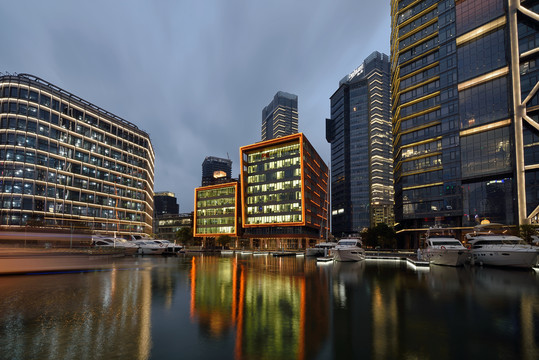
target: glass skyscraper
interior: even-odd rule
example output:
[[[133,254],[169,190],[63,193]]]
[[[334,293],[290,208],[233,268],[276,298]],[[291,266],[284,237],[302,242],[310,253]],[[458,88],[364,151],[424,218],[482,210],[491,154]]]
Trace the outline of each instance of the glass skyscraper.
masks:
[[[271,103],[262,110],[262,124],[261,139],[264,141],[292,134],[298,133],[298,96],[284,92],[278,91]]]
[[[32,223],[50,227],[74,226],[110,234],[152,233],[154,173],[155,154],[148,134],[133,124],[46,81],[28,74],[0,76],[0,225],[14,228]]]
[[[337,236],[361,232],[364,228],[368,228],[380,223],[393,224],[393,183],[392,174],[393,170],[389,88],[389,59],[387,55],[374,51],[360,66],[340,81],[338,90],[331,96],[331,118],[326,120],[326,139],[331,145],[331,181],[332,233]]]
[[[221,158],[210,156],[204,159],[202,166],[202,186],[206,186],[213,185],[230,181],[231,177],[232,167],[232,161],[228,159]]]
[[[474,226],[484,219],[496,222],[515,225],[537,221],[539,180],[539,100],[536,86],[539,73],[537,62],[539,55],[539,3],[535,1],[501,0],[435,1],[393,0],[391,4],[392,22],[391,52],[392,98],[395,167],[395,215],[408,241],[417,241],[416,230],[432,225],[440,224],[459,229]]]
[[[164,191],[166,192],[155,192],[154,197],[154,214],[155,216],[171,214],[179,214],[179,206],[177,202],[177,199],[174,193]]]

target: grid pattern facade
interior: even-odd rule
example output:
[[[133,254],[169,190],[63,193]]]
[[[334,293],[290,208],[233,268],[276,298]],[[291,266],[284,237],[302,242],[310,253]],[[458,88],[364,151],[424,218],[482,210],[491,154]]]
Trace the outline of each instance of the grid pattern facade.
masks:
[[[474,1],[394,0],[391,4],[392,13],[391,74],[395,167],[396,219],[406,228],[424,227],[438,222],[457,227],[473,226],[485,218],[495,222],[516,224],[536,221],[539,202],[535,180],[539,158],[539,123],[537,86],[539,70],[536,65],[539,50],[539,4],[534,1],[502,0],[478,0]]]
[[[281,235],[300,236],[304,234],[314,237],[319,237],[322,229],[327,228],[327,204],[328,168],[302,133],[297,134],[242,147],[240,150],[241,166],[243,225],[248,235]]]
[[[223,235],[237,236],[239,228],[238,214],[239,194],[237,181],[229,183],[196,188],[195,193],[194,236],[207,237],[213,237]]]
[[[57,226],[76,223],[101,232],[138,233],[148,234],[152,232],[154,170],[155,157],[149,136],[134,125],[74,95],[32,75],[20,74],[16,76],[0,76],[0,225],[22,226],[32,222],[44,225]]]
[[[456,45],[455,1],[392,1],[391,88],[392,94],[392,112],[394,143],[395,218],[404,226],[413,228],[425,226],[424,222],[434,222],[435,218],[444,216],[445,221],[455,226],[462,215],[462,206],[460,200],[460,166],[458,104],[458,76]]]
[[[331,143],[332,185],[332,229],[334,234],[339,235],[356,233],[382,222],[393,225],[393,212],[388,210],[393,208],[393,183],[392,142],[389,91],[389,60],[387,55],[374,52],[353,72],[341,80],[339,88],[331,97],[331,118],[326,120],[326,139]]]
[[[273,139],[280,137],[298,133],[298,97],[295,95],[279,91],[274,97],[271,103],[262,110],[262,133],[261,137],[262,141]]]
[[[156,229],[153,230],[157,238],[164,239],[172,241],[176,241],[176,234],[178,230],[184,227],[193,227],[193,213],[187,213],[183,214],[166,214],[158,216],[156,221],[157,225]]]

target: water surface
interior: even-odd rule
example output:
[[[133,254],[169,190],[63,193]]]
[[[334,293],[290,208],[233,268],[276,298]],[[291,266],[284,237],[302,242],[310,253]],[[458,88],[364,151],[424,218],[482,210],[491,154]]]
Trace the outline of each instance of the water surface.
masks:
[[[188,255],[176,258],[146,257],[117,260],[110,269],[90,272],[38,275],[0,276],[0,359],[359,359],[539,359],[539,275],[532,271],[506,270],[491,268],[458,268],[431,266],[430,270],[416,269],[404,263],[389,261],[319,264],[313,259],[238,254],[227,256]]]

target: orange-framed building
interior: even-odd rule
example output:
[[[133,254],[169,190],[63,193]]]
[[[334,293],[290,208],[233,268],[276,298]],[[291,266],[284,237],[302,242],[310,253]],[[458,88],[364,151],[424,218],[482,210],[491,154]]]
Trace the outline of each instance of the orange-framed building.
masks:
[[[249,239],[253,248],[286,248],[297,249],[311,246],[324,236],[328,228],[328,167],[302,133],[290,135],[241,147],[240,152],[241,173],[240,177],[241,191],[241,204],[242,224],[244,231],[243,237]]]
[[[195,188],[194,206],[195,204],[193,233],[194,237],[215,238],[221,235],[228,235],[234,237],[238,237],[241,233],[239,199],[240,194],[238,181]]]

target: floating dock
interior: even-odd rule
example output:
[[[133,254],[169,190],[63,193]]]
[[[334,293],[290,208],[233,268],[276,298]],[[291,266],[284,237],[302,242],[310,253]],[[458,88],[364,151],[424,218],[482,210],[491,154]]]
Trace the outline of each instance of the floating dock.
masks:
[[[273,252],[272,255],[277,257],[292,256],[296,256],[296,252],[286,251],[283,251],[279,252]]]

